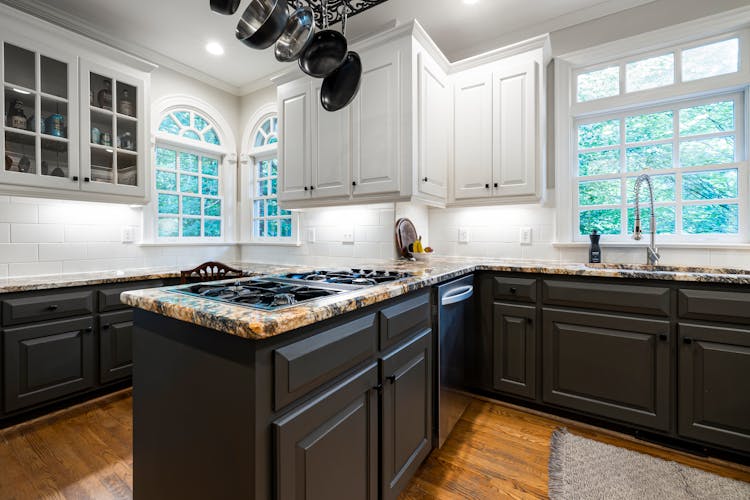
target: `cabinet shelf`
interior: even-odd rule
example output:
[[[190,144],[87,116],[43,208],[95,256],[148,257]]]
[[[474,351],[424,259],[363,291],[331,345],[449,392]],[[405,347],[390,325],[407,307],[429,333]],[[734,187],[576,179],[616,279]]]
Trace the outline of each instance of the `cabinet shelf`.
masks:
[[[137,156],[139,152],[135,151],[121,148],[117,148],[117,153],[119,154],[133,156]]]
[[[37,135],[36,132],[9,126],[5,126],[5,129],[6,133],[11,133],[28,136],[30,137],[34,137]]]
[[[64,103],[67,104],[69,99],[43,92],[40,93],[40,94],[42,98],[46,99],[60,103]]]
[[[115,148],[112,146],[102,145],[100,144],[90,143],[90,147],[97,150],[104,151],[108,153],[113,153]]]
[[[128,121],[134,122],[134,123],[138,121],[137,117],[132,116],[124,114],[118,112],[117,114],[117,118],[120,119],[122,119]]]
[[[64,143],[68,143],[69,139],[68,138],[56,136],[44,133],[40,135],[43,139],[48,140]]]
[[[13,91],[18,94],[26,96],[31,95],[35,95],[38,93],[33,89],[29,88],[9,82],[5,81],[4,86],[9,90]]]
[[[114,114],[113,111],[107,109],[92,105],[91,104],[89,108],[91,112],[99,114],[108,116],[112,116]]]

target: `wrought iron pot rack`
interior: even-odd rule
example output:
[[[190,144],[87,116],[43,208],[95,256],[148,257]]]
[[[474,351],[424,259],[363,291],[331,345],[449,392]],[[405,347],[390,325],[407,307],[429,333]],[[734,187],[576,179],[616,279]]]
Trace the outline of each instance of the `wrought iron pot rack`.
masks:
[[[328,18],[329,24],[336,24],[342,20],[343,4],[349,8],[348,15],[350,17],[354,16],[380,4],[388,0],[328,0]],[[316,24],[318,28],[322,28],[323,24],[323,0],[300,0],[300,3],[306,5],[313,11]]]

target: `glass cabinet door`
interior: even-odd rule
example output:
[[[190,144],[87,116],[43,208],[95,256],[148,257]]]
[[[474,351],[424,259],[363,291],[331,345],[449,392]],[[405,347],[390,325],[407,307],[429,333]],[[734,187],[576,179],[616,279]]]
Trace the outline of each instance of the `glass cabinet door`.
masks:
[[[4,111],[2,152],[6,163],[1,177],[4,182],[33,186],[78,189],[78,165],[76,160],[77,144],[68,134],[76,135],[77,118],[71,112],[71,91],[75,92],[75,75],[74,64],[68,57],[51,55],[46,51],[35,50],[5,40],[2,44],[2,80],[3,84],[2,103]]]
[[[82,108],[84,116],[84,126],[88,128],[89,136],[84,143],[84,166],[85,171],[83,189],[97,192],[128,195],[145,194],[144,186],[141,136],[142,92],[142,84],[116,72],[101,68],[82,64],[81,76],[88,89],[88,100]]]

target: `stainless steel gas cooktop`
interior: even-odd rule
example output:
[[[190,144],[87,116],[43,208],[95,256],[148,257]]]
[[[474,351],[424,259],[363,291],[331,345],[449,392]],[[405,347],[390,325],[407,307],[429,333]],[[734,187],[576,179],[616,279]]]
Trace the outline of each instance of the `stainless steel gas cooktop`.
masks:
[[[169,291],[218,301],[270,311],[292,306],[310,301],[385,283],[398,281],[411,276],[411,274],[396,271],[361,269],[350,269],[348,270],[324,271],[318,270],[300,273],[295,273],[238,280],[232,283],[201,283],[176,287]]]

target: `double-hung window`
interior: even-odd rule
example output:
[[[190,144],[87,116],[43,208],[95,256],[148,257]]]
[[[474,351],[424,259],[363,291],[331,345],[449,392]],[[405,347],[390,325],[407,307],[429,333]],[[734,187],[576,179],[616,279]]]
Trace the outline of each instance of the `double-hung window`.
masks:
[[[747,63],[739,56],[746,51],[747,33],[740,32],[661,49],[595,65],[567,65],[567,82],[563,87],[568,95],[567,123],[558,120],[558,126],[571,127],[556,135],[564,140],[565,161],[560,165],[558,188],[563,206],[567,207],[559,217],[563,224],[557,239],[572,241],[587,241],[587,235],[596,230],[610,241],[628,241],[633,232],[635,215],[635,181],[640,174],[647,174],[652,178],[657,230],[661,241],[686,243],[716,240],[739,242],[750,242],[748,214],[750,177],[745,148],[746,89],[749,83]],[[641,189],[641,214],[645,232],[650,230],[649,191],[645,185]]]

